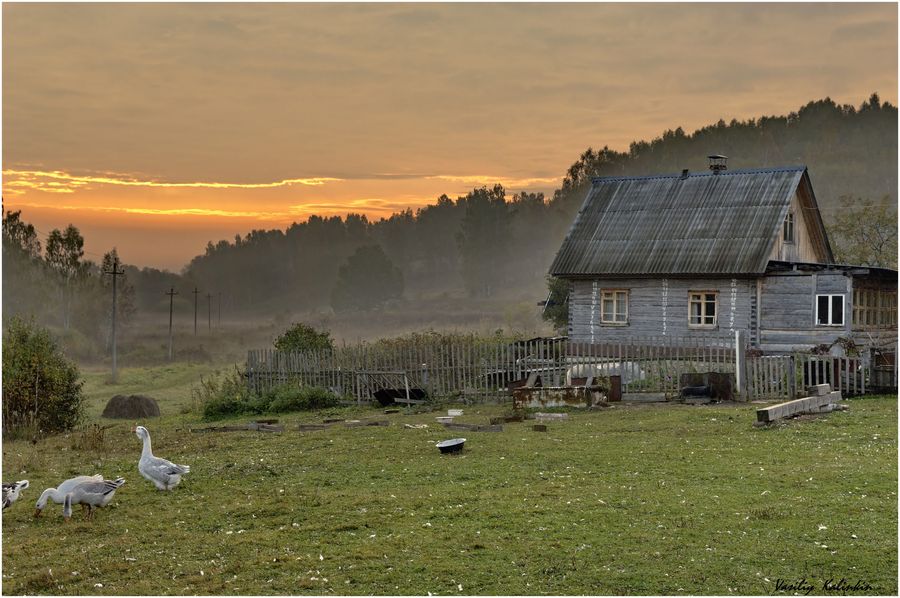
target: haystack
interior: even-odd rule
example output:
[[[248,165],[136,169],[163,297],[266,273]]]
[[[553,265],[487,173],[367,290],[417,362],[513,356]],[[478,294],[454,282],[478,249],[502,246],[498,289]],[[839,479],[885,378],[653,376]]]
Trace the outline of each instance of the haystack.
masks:
[[[160,417],[160,411],[157,401],[150,397],[142,395],[115,395],[108,402],[102,414],[103,417],[121,419],[136,419],[148,417]]]

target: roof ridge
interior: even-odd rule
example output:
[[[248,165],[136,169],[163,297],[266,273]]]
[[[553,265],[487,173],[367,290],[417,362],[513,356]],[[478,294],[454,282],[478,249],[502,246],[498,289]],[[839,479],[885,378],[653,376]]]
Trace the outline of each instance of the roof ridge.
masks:
[[[806,165],[799,165],[797,166],[791,166],[760,168],[754,168],[735,170],[727,170],[716,173],[711,171],[699,172],[689,172],[686,178],[682,173],[665,174],[643,175],[599,176],[591,178],[592,184],[607,182],[629,180],[676,179],[698,177],[721,176],[729,176],[749,174],[775,173],[782,172],[801,172],[808,169]]]

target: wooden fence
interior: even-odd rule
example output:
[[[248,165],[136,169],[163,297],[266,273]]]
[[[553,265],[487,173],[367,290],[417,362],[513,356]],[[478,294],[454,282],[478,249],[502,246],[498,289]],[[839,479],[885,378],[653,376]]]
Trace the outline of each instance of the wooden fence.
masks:
[[[749,400],[790,400],[802,396],[808,386],[828,383],[835,390],[841,390],[843,397],[865,394],[867,381],[871,375],[870,368],[864,361],[857,358],[798,353],[789,355],[751,357],[747,359],[747,394]]]
[[[701,339],[665,336],[636,338],[626,343],[576,343],[563,338],[513,342],[462,336],[396,340],[343,346],[327,351],[288,353],[268,349],[248,351],[246,377],[252,392],[262,393],[280,384],[291,382],[329,388],[344,396],[351,396],[359,402],[370,401],[375,380],[383,386],[392,383],[400,389],[407,382],[411,388],[423,389],[430,397],[455,397],[468,402],[507,399],[510,384],[537,373],[543,386],[567,385],[571,378],[602,374],[622,375],[622,393],[644,392],[663,393],[669,397],[678,395],[680,374],[690,372],[734,372],[736,356],[732,334]]]

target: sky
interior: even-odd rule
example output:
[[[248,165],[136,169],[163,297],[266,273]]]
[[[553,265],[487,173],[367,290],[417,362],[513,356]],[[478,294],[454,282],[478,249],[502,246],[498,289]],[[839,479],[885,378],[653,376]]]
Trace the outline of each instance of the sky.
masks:
[[[650,139],[679,126],[689,132],[713,122],[788,113],[817,98],[858,105],[873,92],[897,105],[897,4],[86,4],[2,4],[2,154],[4,210],[17,210],[42,233],[74,223],[82,232],[90,260],[115,246],[124,262],[178,271],[211,242],[258,229],[284,228],[311,215],[362,213],[375,220],[400,210],[427,205],[444,193],[454,198],[482,185],[504,184],[510,194],[523,190],[551,195],[569,166],[589,147],[626,150],[631,140]]]

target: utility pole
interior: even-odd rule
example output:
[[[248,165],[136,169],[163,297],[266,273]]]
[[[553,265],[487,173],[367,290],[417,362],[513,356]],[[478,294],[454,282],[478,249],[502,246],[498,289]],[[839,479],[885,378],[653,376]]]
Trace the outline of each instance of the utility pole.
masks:
[[[117,306],[117,277],[124,274],[124,270],[119,270],[119,264],[118,257],[115,257],[113,262],[111,271],[103,271],[103,274],[112,276],[112,319],[111,323],[112,329],[112,382],[117,383],[117,347],[116,328]]]
[[[192,291],[195,297],[194,302],[194,335],[197,336],[197,320],[198,298],[199,290],[195,287],[196,288]]]
[[[171,287],[170,291],[164,293],[170,297],[170,306],[169,329],[169,334],[168,357],[169,361],[172,361],[173,357],[173,303],[174,295],[177,295],[178,293],[174,291],[174,287]]]
[[[209,293],[207,293],[208,307],[208,331],[211,332],[211,299],[212,295]]]
[[[218,293],[218,318],[217,327],[220,328],[221,326],[221,309],[222,293],[220,290]]]

